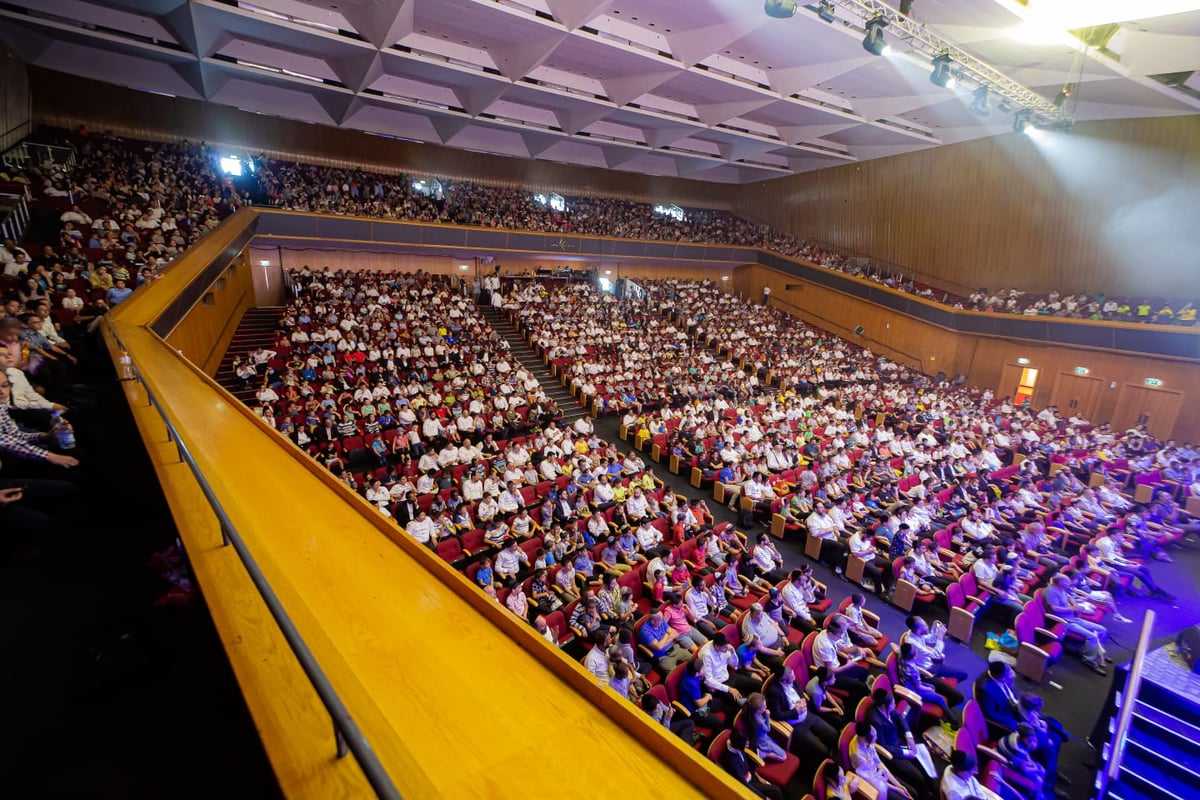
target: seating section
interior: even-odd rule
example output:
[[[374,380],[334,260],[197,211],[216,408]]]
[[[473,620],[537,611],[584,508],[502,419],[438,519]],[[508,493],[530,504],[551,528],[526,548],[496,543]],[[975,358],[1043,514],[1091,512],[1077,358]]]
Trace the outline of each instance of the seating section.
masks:
[[[881,738],[896,733],[887,702],[918,735],[944,721],[959,725],[955,746],[980,757],[985,784],[1036,789],[975,706],[965,706],[954,675],[940,675],[943,634],[971,644],[981,621],[1006,633],[995,645],[1018,674],[1040,683],[1067,657],[1105,673],[1106,622],[1121,620],[1121,595],[1135,591],[1168,600],[1153,567],[1200,527],[1183,505],[1200,495],[1200,452],[1146,435],[1010,405],[987,391],[921,375],[764,305],[737,298],[713,281],[646,280],[642,297],[617,297],[590,283],[500,279],[498,306],[545,363],[522,363],[473,300],[448,278],[420,273],[304,269],[288,274],[294,295],[254,348],[232,354],[222,378],[272,427],[326,467],[404,530],[678,736],[729,769],[744,762],[755,789],[812,787],[820,798],[840,766],[878,789],[888,781],[854,723],[870,723]],[[85,326],[103,314],[118,280],[142,284],[248,199],[243,187],[219,176],[204,144],[155,144],[87,136],[70,170],[24,165],[15,176],[57,238],[6,247],[5,290],[19,302],[49,296],[63,325]],[[279,207],[458,224],[762,247],[860,275],[864,267],[720,211],[686,210],[680,220],[637,202],[571,197],[561,209],[545,208],[526,191],[457,181],[433,182],[261,159],[254,190]],[[1096,298],[1016,299],[1010,293],[939,301],[1021,313],[1091,314]],[[891,775],[915,796],[930,795],[934,785],[897,749]],[[545,366],[590,414],[565,414],[541,384]],[[888,603],[910,613],[908,631],[894,642],[873,611]],[[837,606],[813,565],[822,564],[852,584]],[[1142,300],[1130,314],[1144,321],[1190,322],[1186,308],[1141,314]],[[617,417],[624,448],[598,434],[596,418]],[[655,471],[654,463],[688,478],[695,492],[679,493]],[[873,271],[869,277],[932,297],[934,291]],[[796,703],[803,695],[824,727],[806,721]]]

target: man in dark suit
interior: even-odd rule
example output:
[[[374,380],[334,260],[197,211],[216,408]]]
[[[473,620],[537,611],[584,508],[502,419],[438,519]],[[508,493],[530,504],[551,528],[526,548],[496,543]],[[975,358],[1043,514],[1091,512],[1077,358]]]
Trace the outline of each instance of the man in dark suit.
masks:
[[[872,704],[866,715],[866,720],[876,732],[876,743],[888,753],[887,767],[897,779],[907,787],[911,797],[932,797],[934,792],[934,785],[917,760],[915,739],[904,716],[896,708],[894,699],[890,691],[880,688],[872,692]]]
[[[997,661],[990,664],[988,670],[977,679],[974,686],[974,696],[985,718],[990,724],[1004,729],[1005,734],[1014,731],[1020,722],[1019,715],[1018,697],[1013,689],[1014,675],[1012,667],[1003,662]]]
[[[755,766],[745,751],[747,744],[744,733],[735,729],[730,734],[724,751],[720,756],[720,763],[729,774],[733,775],[738,782],[747,787],[757,796],[774,800],[782,800],[782,791],[777,787],[758,778],[754,772]]]
[[[404,527],[416,517],[418,512],[417,504],[412,493],[408,493],[400,500],[392,506],[392,511],[393,517],[399,526]]]

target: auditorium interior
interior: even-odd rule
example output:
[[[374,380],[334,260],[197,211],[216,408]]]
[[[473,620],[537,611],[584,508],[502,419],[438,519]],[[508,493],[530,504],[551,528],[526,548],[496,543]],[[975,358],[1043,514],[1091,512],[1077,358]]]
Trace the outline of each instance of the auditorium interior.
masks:
[[[0,586],[9,696],[4,770],[12,797],[483,798],[608,795],[816,800],[1189,800],[1200,794],[1200,264],[1200,1],[1160,0],[389,0],[6,0],[0,7]]]

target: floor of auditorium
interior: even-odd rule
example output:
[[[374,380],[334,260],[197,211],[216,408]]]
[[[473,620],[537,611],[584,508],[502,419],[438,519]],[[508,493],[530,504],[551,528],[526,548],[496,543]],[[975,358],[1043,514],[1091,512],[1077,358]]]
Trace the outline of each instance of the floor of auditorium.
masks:
[[[8,785],[28,788],[20,796],[130,798],[238,796],[266,799],[280,794],[205,607],[156,607],[152,602],[168,588],[146,565],[147,557],[174,541],[174,526],[122,396],[109,374],[98,376],[99,403],[90,413],[72,414],[91,467],[79,475],[85,490],[77,521],[49,539],[0,550],[0,631],[7,650],[0,662],[0,679],[8,689],[7,717],[0,757]],[[1200,551],[1177,552],[1174,564],[1154,565],[1162,584],[1181,598],[1175,606],[1143,600],[1124,601],[1123,613],[1138,620],[1146,606],[1160,610],[1155,642],[1166,642],[1180,629],[1200,620]],[[1081,740],[1090,734],[1108,691],[1109,679],[1094,675],[1069,656],[1054,669],[1053,678],[1064,689],[1043,688],[1048,710]],[[1069,796],[1081,800],[1089,795],[1095,755],[1081,742],[1071,742],[1065,748],[1059,768],[1071,781]],[[984,633],[977,631],[974,648],[951,644],[950,658],[974,677],[985,667]],[[1136,639],[1137,625],[1112,623],[1110,653],[1119,663]],[[903,629],[903,613],[873,601],[871,607],[882,614],[882,627],[895,640]],[[817,566],[836,600],[853,587]],[[779,543],[789,567],[805,558],[797,545]],[[597,433],[616,441],[617,423],[612,418],[597,422]],[[684,479],[657,469],[681,494],[696,494]],[[710,503],[723,520],[734,516],[718,505]]]

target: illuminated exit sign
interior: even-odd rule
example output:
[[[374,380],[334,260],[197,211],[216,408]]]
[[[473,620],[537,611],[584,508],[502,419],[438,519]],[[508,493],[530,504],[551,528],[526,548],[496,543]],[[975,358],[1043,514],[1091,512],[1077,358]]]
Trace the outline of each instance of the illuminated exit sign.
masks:
[[[1153,378],[1145,378],[1144,383],[1145,385],[1154,387],[1161,386],[1163,382],[1161,379]]]
[[[1088,375],[1090,371],[1087,367],[1074,367],[1074,373],[1078,375]]]

